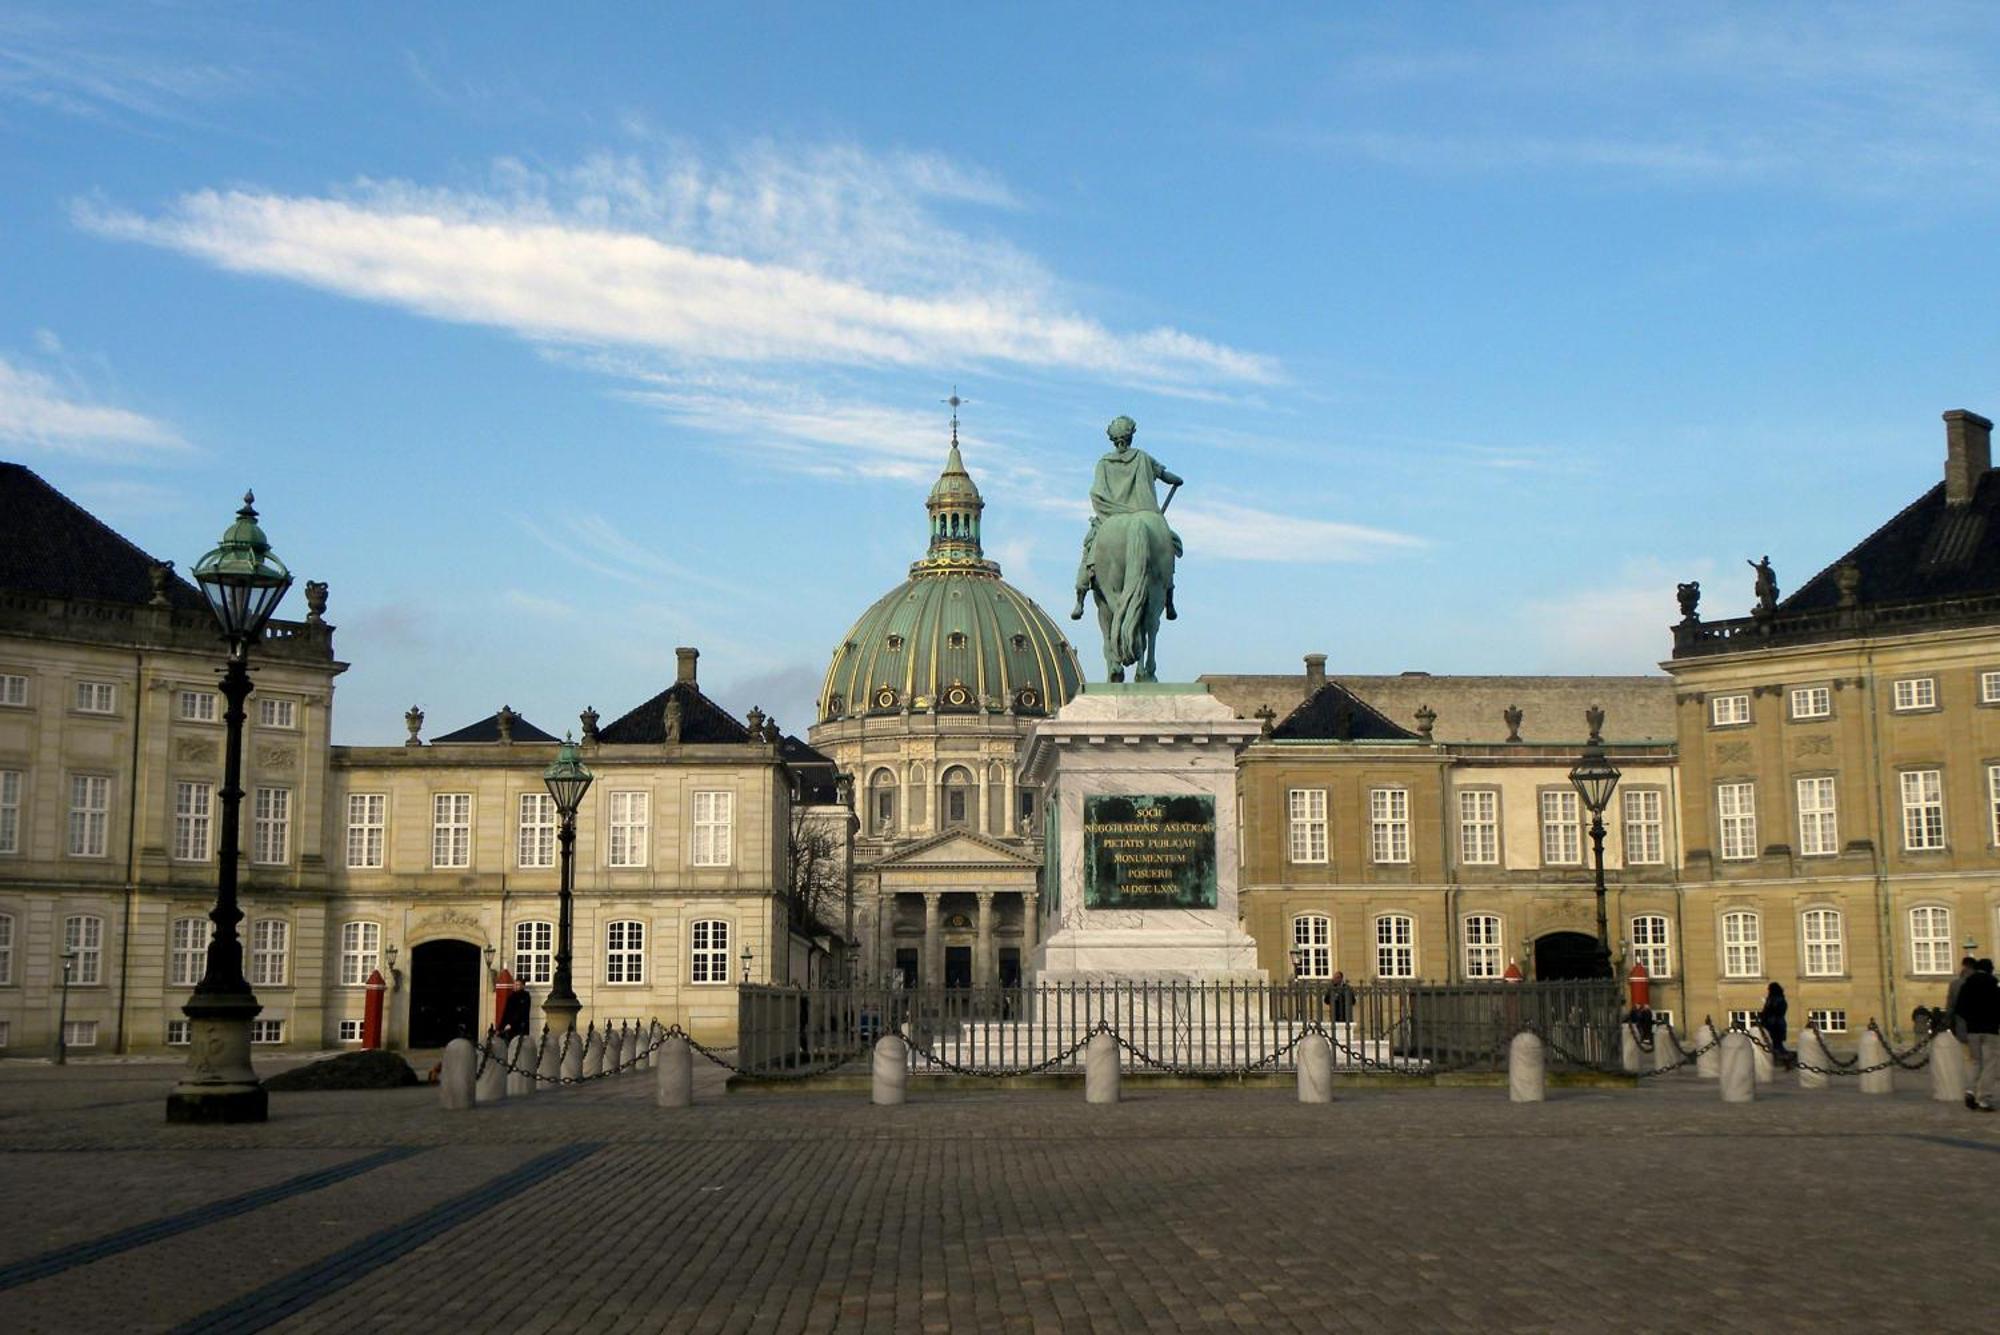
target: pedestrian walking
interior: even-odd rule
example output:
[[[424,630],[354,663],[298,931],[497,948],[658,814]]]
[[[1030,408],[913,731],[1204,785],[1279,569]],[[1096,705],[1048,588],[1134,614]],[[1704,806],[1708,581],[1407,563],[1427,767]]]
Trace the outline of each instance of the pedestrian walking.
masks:
[[[507,1039],[528,1033],[532,1014],[531,997],[527,984],[522,982],[508,997],[502,1014],[501,1035]]]
[[[1757,1019],[1770,1044],[1772,1059],[1789,1065],[1794,1059],[1784,1046],[1788,1026],[1786,1020],[1788,1004],[1782,985],[1774,981],[1769,984],[1766,999]]]
[[[1962,1022],[1971,1059],[1972,1088],[1965,1095],[1966,1107],[1985,1112],[1995,1111],[1995,1092],[2000,1089],[2000,981],[1995,978],[1993,961],[1988,957],[1976,961],[1974,970],[1958,988],[1951,1016],[1955,1027]]]
[[[1968,955],[1962,958],[1960,972],[1954,976],[1948,987],[1944,1010],[1948,1017],[1954,1014],[1959,993],[1966,979],[1976,972],[1977,960],[1972,956]],[[1952,1021],[1952,1033],[1961,1041],[1966,1040],[1966,1031],[1962,1021]]]

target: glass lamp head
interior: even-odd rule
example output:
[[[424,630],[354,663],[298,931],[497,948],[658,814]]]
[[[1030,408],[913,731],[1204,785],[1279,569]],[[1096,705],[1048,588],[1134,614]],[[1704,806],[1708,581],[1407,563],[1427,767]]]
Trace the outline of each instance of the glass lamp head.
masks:
[[[254,508],[254,494],[248,491],[235,520],[223,534],[220,543],[197,562],[192,572],[227,640],[236,646],[256,641],[293,581],[287,567],[273,554]]]

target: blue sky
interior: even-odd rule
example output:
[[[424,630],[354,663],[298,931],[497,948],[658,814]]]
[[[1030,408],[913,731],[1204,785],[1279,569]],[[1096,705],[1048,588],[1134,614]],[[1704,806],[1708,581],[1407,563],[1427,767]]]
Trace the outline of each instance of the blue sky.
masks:
[[[336,739],[393,742],[413,701],[441,732],[508,704],[558,732],[588,703],[611,717],[671,680],[675,644],[700,645],[705,686],[739,711],[758,703],[802,734],[825,659],[854,617],[918,556],[953,385],[964,395],[965,458],[986,493],[989,553],[1053,614],[1065,613],[1091,462],[1115,413],[1186,483],[1171,512],[1188,545],[1161,673],[1288,671],[1319,649],[1335,672],[1642,672],[1666,655],[1676,580],[1702,578],[1711,616],[1748,609],[1751,557],[1770,553],[1787,592],[1939,477],[1945,408],[1995,412],[2000,40],[1985,6],[935,6],[14,5],[0,11],[0,452],[26,464],[183,570],[214,541],[244,485],[254,485],[276,548],[302,578],[328,579],[343,658]]]

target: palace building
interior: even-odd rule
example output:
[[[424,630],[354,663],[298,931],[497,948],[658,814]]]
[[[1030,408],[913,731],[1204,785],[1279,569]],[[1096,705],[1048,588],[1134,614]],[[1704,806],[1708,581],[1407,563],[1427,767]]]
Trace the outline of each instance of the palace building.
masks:
[[[1459,980],[1580,976],[1598,958],[1589,814],[1569,778],[1601,720],[1602,749],[1622,777],[1604,814],[1607,934],[1616,966],[1646,965],[1657,1006],[1686,1025],[1755,1010],[1772,979],[1827,1031],[1906,1023],[1912,1007],[1939,1003],[1958,956],[2000,933],[2000,503],[1985,418],[1948,412],[1943,478],[1783,599],[1766,564],[1748,616],[1705,619],[1698,586],[1681,586],[1681,621],[1662,630],[1663,676],[1338,676],[1314,653],[1300,673],[1199,678],[1237,716],[1264,724],[1236,761],[1241,922],[1270,977]],[[833,648],[807,744],[758,714],[738,719],[701,692],[694,649],[681,649],[671,683],[608,723],[582,710],[579,748],[596,777],[579,815],[573,959],[582,1022],[660,1017],[719,1043],[735,1035],[737,983],[856,979],[950,988],[1028,983],[1037,944],[1043,811],[1019,764],[1029,731],[1085,689],[1075,650],[1043,608],[1007,583],[982,548],[983,498],[964,465],[956,425],[928,498],[926,550]],[[0,467],[0,838],[0,1053],[47,1053],[59,1026],[79,1052],[160,1051],[188,1040],[182,1004],[202,970],[216,873],[223,734],[219,641],[199,591],[17,464]],[[383,975],[391,1044],[426,1047],[483,1022],[501,968],[546,996],[556,942],[555,814],[541,781],[556,735],[505,708],[426,741],[413,708],[404,745],[333,746],[330,715],[339,673],[324,584],[306,584],[304,621],[274,623],[253,658],[241,854],[246,971],[262,1005],[255,1042],[311,1049],[357,1042],[369,976]]]

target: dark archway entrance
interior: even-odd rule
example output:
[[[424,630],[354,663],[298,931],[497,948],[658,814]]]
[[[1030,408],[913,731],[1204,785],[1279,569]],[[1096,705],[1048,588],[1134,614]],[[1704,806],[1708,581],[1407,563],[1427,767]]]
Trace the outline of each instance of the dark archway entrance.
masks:
[[[420,944],[411,951],[409,1046],[416,1049],[441,1047],[456,1037],[476,1035],[482,995],[482,958],[480,948],[467,940],[441,939]]]
[[[1534,979],[1540,981],[1589,980],[1605,977],[1600,962],[1597,939],[1592,935],[1576,932],[1551,932],[1537,938],[1534,944]]]

